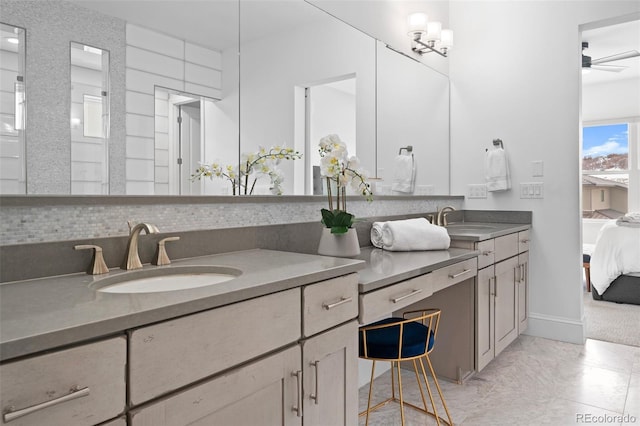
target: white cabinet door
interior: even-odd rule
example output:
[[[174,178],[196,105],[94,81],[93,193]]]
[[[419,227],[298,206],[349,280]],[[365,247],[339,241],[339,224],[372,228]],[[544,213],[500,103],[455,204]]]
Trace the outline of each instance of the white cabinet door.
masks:
[[[357,344],[358,334],[358,326],[356,320],[316,336],[303,342],[304,396],[304,426],[345,425],[356,425],[358,421],[358,348]]]
[[[130,413],[130,426],[136,426],[227,425],[242,426],[269,425],[302,425],[302,419],[302,379],[300,346],[296,345],[273,355],[229,372],[204,383],[194,386],[167,398],[135,410]]]
[[[476,291],[476,370],[480,371],[494,358],[495,352],[494,317],[495,313],[494,304],[494,265],[478,271]]]
[[[518,334],[518,320],[517,311],[518,303],[517,298],[516,273],[518,266],[518,256],[500,262],[495,265],[495,351],[496,356],[514,340]]]
[[[524,333],[528,325],[528,300],[529,296],[528,281],[528,266],[529,252],[525,252],[518,255],[518,334]]]

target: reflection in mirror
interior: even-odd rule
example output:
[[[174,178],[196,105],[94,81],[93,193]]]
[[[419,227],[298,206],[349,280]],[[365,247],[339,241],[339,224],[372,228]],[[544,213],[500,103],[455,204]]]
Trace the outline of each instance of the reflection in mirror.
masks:
[[[307,2],[242,0],[240,4],[240,76],[241,98],[240,149],[242,153],[257,151],[259,146],[285,145],[303,153],[303,161],[286,162],[280,165],[285,177],[282,183],[283,194],[313,194],[313,179],[312,168],[320,137],[336,133],[345,141],[356,145],[349,153],[357,153],[362,165],[372,176],[375,172],[375,40]],[[319,114],[329,109],[333,115],[317,116],[309,120],[310,111],[305,94],[312,93],[312,101],[322,95],[313,95],[315,88],[339,81],[349,79],[356,89],[348,89],[355,98],[355,119],[335,119],[338,107],[331,111],[331,106],[315,110]],[[353,121],[349,127],[344,124],[347,120]],[[308,125],[317,126],[315,131]]]
[[[102,49],[71,41],[70,48],[71,108],[70,113],[71,139],[71,193],[83,195],[104,195],[109,193],[109,166],[108,162],[109,134],[109,52]]]
[[[224,112],[219,108],[217,99],[181,92],[156,86],[155,91],[155,194],[184,195],[200,195],[207,192],[218,194],[227,192],[221,182],[204,180],[192,182],[191,175],[208,158],[233,158],[238,155],[235,146],[229,151],[229,144],[223,144],[224,136],[220,131],[220,119],[224,117]]]
[[[26,98],[24,77],[25,63],[25,29],[1,23],[0,28],[0,90],[1,98],[0,109],[0,194],[26,194],[25,147]]]
[[[326,181],[320,177],[320,157],[317,144],[319,140],[329,134],[336,134],[340,135],[341,140],[345,142],[350,155],[357,155],[356,138],[356,76],[348,76],[348,77],[327,83],[311,86],[305,89],[306,108],[305,121],[305,127],[308,133],[305,146],[306,158],[305,170],[313,172],[312,179],[306,176],[307,187],[304,194],[322,195],[327,190],[322,188]]]
[[[383,43],[378,42],[377,126],[378,162],[378,193],[382,195],[407,195],[407,193],[392,191],[394,176],[399,175],[394,168],[401,148],[411,146],[416,173],[413,193],[417,195],[449,195],[449,82],[448,77],[409,57],[392,50]]]

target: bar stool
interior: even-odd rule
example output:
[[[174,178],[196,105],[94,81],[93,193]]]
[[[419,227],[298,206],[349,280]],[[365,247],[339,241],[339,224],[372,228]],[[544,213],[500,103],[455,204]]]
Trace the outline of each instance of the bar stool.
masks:
[[[590,268],[590,260],[591,256],[588,254],[583,254],[583,269],[584,267],[586,286],[587,292],[591,292]]]
[[[448,425],[453,425],[450,414],[429,357],[429,353],[434,349],[440,317],[441,309],[430,309],[426,310],[404,312],[403,318],[387,318],[366,326],[359,327],[359,358],[372,360],[372,367],[367,409],[358,415],[366,415],[366,425],[368,425],[370,412],[375,410],[391,401],[400,402],[402,425],[405,425],[404,404],[435,418],[439,426],[442,422]],[[371,403],[376,361],[386,361],[391,362],[392,385],[392,396],[371,408]],[[400,361],[412,361],[424,408],[415,405],[404,401],[400,365]],[[438,415],[425,369],[423,360],[425,360],[435,383],[440,398],[447,415],[448,421]],[[429,411],[425,397],[418,368],[418,363],[424,380],[433,411]],[[398,378],[399,400],[395,394],[394,364],[397,371]]]

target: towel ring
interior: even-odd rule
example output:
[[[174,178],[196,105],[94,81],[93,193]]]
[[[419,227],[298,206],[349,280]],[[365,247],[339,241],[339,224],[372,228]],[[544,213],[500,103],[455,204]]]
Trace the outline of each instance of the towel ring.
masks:
[[[411,153],[412,153],[413,147],[410,145],[406,147],[401,147],[399,150],[399,155],[402,155],[402,151],[405,150],[406,150],[408,154]]]
[[[501,139],[494,139],[493,142],[494,147],[498,147],[498,146],[503,149],[504,149],[503,142]],[[485,149],[486,152],[488,152],[488,149]]]

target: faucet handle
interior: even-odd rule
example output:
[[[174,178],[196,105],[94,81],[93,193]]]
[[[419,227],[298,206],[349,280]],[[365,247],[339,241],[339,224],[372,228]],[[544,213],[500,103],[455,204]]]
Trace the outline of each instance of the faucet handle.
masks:
[[[181,238],[178,236],[173,237],[169,237],[162,239],[158,242],[158,248],[152,264],[160,266],[170,264],[171,262],[166,251],[165,242],[177,241]]]
[[[101,247],[96,245],[77,245],[73,247],[76,250],[94,249],[93,257],[90,265],[87,271],[88,274],[95,275],[107,273],[110,271],[106,264],[103,257],[103,252]]]

